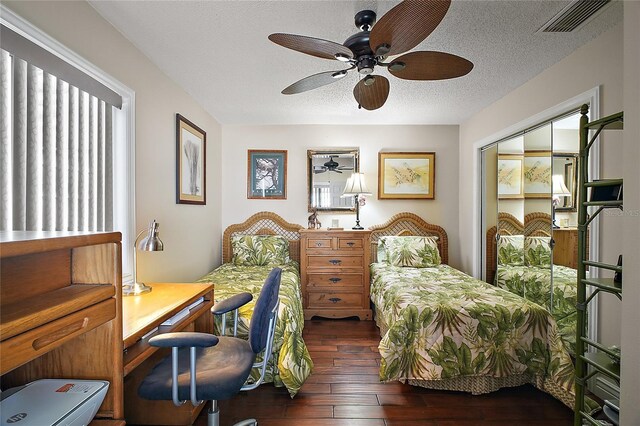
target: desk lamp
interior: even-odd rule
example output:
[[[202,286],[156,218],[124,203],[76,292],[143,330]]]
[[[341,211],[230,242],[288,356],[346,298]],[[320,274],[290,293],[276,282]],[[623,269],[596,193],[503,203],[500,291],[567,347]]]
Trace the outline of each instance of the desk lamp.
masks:
[[[134,243],[133,283],[124,285],[123,288],[123,296],[130,296],[139,295],[151,291],[152,288],[144,284],[137,281],[137,250],[146,251],[163,251],[163,242],[160,240],[158,231],[159,225],[155,220],[151,221],[144,237],[140,241],[140,238],[145,231],[142,231],[138,234]]]
[[[360,207],[359,196],[362,195],[371,195],[370,191],[367,189],[363,173],[353,173],[348,179],[343,192],[342,197],[354,196],[355,201],[356,215],[356,225],[352,229],[356,230],[360,230],[365,229],[360,225],[359,216],[359,205]]]
[[[571,193],[565,185],[563,176],[559,174],[555,175],[552,175],[553,207],[553,228],[559,228],[555,221],[555,214],[557,206],[560,204],[560,198],[565,197],[570,197]]]

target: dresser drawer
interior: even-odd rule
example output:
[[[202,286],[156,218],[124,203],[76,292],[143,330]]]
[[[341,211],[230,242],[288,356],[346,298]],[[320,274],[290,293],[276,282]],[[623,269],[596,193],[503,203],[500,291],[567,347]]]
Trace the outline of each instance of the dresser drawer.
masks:
[[[319,274],[307,274],[307,286],[312,288],[325,287],[325,288],[332,287],[339,289],[355,287],[356,288],[362,288],[363,284],[363,274],[329,273],[321,273]]]
[[[364,242],[363,238],[359,238],[355,237],[357,238],[338,238],[338,248],[341,249],[353,249],[362,250],[364,246]]]
[[[326,237],[328,238],[311,238],[307,239],[307,248],[314,249],[331,249],[332,247],[332,238]]]
[[[334,292],[316,292],[310,291],[308,294],[308,306],[311,308],[348,308],[361,307],[363,304],[363,295],[360,293]]]
[[[307,256],[307,264],[309,268],[362,268],[364,265],[364,261],[362,256],[347,256],[343,255],[327,256],[312,256]]]

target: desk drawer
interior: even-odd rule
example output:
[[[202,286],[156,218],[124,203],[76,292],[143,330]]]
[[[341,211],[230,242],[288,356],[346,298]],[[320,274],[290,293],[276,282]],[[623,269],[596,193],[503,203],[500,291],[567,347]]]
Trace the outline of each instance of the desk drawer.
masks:
[[[363,256],[354,256],[336,255],[334,256],[308,256],[308,261],[307,263],[309,268],[362,268],[364,264]]]
[[[308,300],[309,308],[348,308],[361,307],[363,304],[363,295],[360,293],[332,292],[316,292],[310,291],[308,294]]]
[[[332,238],[326,237],[328,238],[311,238],[307,239],[307,248],[314,249],[331,249],[332,247]]]
[[[321,273],[319,274],[307,274],[307,286],[315,288],[321,287],[338,289],[349,288],[363,288],[363,274],[329,273]]]

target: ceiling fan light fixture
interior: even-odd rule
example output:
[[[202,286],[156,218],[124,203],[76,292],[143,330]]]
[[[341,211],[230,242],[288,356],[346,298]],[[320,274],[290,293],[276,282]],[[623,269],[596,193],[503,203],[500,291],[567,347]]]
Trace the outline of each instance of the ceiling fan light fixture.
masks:
[[[352,58],[342,53],[337,53],[334,55],[336,60],[343,62],[350,62]]]
[[[369,75],[364,78],[364,85],[366,86],[370,86],[375,83],[375,76]]]
[[[388,67],[390,71],[399,71],[403,70],[406,66],[406,65],[404,62],[400,61],[394,61],[396,62],[392,62]]]
[[[386,56],[389,52],[391,48],[391,46],[390,45],[385,43],[378,46],[375,50],[376,57],[377,56]]]
[[[339,79],[343,77],[347,74],[347,70],[342,70],[336,72],[331,75],[334,79]]]

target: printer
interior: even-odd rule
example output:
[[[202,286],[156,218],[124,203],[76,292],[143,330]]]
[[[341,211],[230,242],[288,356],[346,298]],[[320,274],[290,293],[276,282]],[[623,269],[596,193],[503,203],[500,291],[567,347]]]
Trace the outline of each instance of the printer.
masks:
[[[2,392],[0,404],[1,426],[87,426],[93,419],[106,395],[110,383],[106,381],[68,379],[42,379],[30,383],[21,387],[9,389]]]

